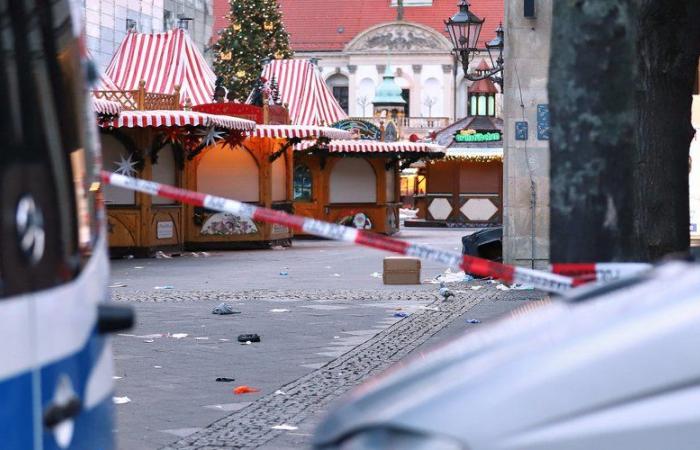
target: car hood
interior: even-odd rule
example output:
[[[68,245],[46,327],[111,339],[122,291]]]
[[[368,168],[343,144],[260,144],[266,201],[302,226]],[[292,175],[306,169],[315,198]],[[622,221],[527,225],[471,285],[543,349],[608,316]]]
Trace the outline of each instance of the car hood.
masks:
[[[453,437],[471,448],[527,448],[526,441],[565,421],[578,419],[671,386],[686,383],[700,374],[700,358],[696,357],[700,342],[700,266],[682,263],[669,263],[654,270],[634,284],[578,303],[574,291],[570,297],[496,323],[477,332],[472,332],[403,365],[398,365],[357,388],[338,405],[320,425],[314,438],[316,447],[335,443],[359,431],[381,426]]]

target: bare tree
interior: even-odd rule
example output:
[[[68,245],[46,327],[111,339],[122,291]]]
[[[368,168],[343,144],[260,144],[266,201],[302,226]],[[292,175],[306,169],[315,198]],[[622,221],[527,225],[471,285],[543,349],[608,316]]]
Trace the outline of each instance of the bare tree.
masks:
[[[362,113],[363,117],[366,117],[366,108],[370,103],[370,102],[367,96],[359,96],[356,101],[358,105],[362,108]]]
[[[423,103],[428,109],[428,117],[432,117],[432,107],[437,103],[437,99],[436,97],[426,96]]]

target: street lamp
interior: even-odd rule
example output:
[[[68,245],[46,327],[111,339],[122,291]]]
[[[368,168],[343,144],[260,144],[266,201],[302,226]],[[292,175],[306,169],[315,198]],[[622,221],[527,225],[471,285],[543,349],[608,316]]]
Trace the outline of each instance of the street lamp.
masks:
[[[474,81],[491,78],[502,87],[502,78],[495,76],[503,70],[503,59],[502,55],[504,46],[503,29],[501,25],[496,29],[496,37],[485,45],[493,66],[490,71],[477,75],[469,74],[469,65],[475,54],[479,52],[478,46],[479,38],[485,19],[481,19],[469,10],[469,4],[467,0],[459,0],[459,12],[444,22],[453,44],[453,52],[461,63],[466,79]]]

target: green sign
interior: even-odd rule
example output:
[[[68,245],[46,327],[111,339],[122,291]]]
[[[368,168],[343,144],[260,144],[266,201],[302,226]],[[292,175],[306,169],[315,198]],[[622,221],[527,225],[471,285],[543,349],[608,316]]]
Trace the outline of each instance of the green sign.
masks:
[[[490,142],[501,141],[502,137],[500,132],[478,132],[474,134],[459,134],[455,135],[455,141],[460,142]]]

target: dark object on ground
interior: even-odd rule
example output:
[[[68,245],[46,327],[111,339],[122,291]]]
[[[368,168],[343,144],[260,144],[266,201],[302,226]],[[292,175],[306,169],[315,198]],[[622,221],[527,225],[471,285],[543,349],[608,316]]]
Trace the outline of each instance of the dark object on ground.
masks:
[[[404,318],[408,316],[408,314],[404,312],[396,312],[398,313],[394,313],[394,317]]]
[[[240,311],[234,311],[232,306],[230,304],[226,303],[221,303],[212,310],[212,314],[222,315],[239,314],[240,314]]]
[[[260,342],[261,340],[260,336],[256,334],[242,334],[237,337],[238,342],[243,342],[241,343],[250,342]]]
[[[466,321],[469,324],[479,324],[482,322],[478,319],[470,319]]]
[[[502,249],[503,227],[496,227],[483,229],[472,234],[462,237],[462,243],[463,247],[462,254],[488,259],[494,261],[502,261]]]
[[[218,377],[214,380],[217,382],[232,382],[236,380],[234,378],[224,377]]]

